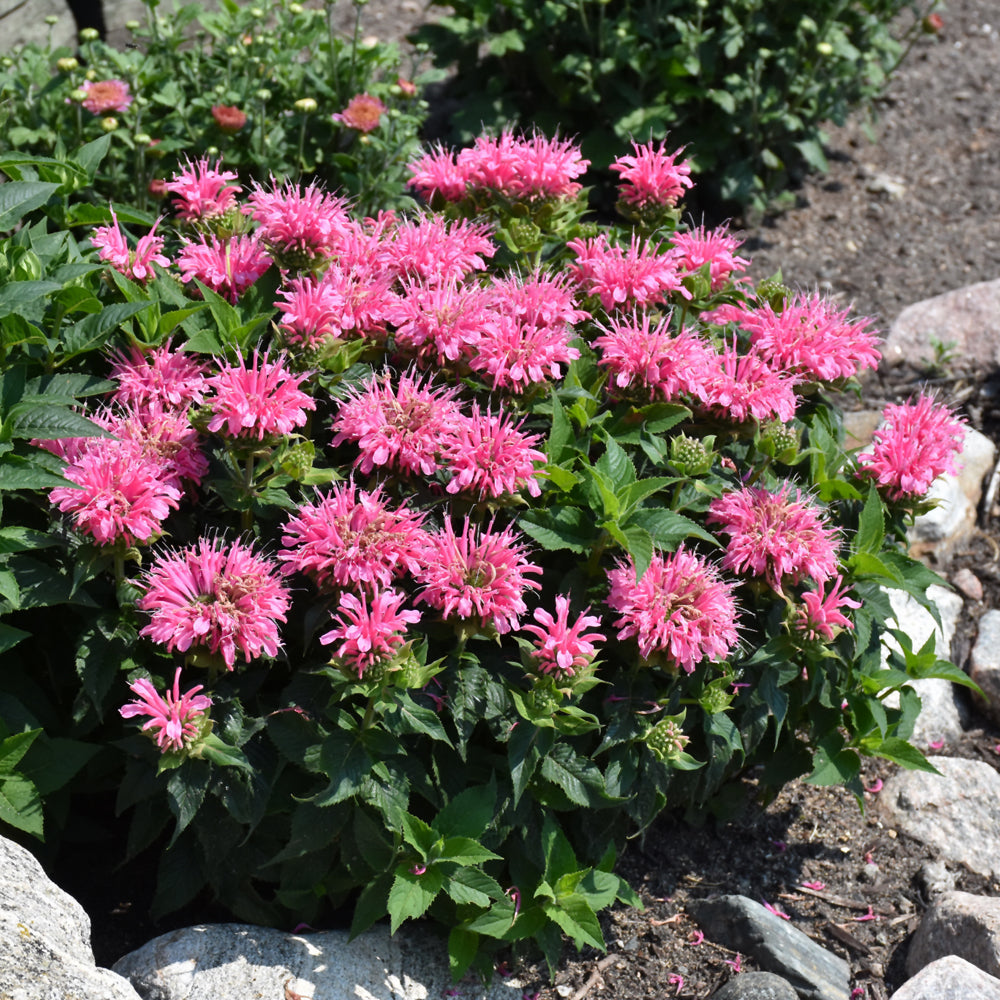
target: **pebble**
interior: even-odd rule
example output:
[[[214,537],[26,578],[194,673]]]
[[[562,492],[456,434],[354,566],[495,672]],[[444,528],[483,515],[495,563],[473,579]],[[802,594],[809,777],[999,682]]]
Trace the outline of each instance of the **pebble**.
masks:
[[[979,602],[983,599],[983,585],[977,576],[968,567],[963,567],[952,575],[951,582],[962,594],[971,600]]]

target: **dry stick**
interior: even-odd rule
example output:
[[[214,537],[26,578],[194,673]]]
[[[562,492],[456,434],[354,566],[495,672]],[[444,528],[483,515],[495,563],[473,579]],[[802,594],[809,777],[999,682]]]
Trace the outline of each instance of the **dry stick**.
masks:
[[[591,989],[599,982],[603,982],[601,972],[605,969],[618,957],[616,953],[611,953],[598,962],[585,983],[574,995],[572,1000],[582,1000]]]
[[[866,956],[871,954],[870,947],[850,933],[847,929],[841,925],[831,922],[829,922],[824,925],[826,931],[843,944],[852,949]]]
[[[808,888],[804,886],[796,886],[796,893],[803,893],[821,899],[834,905],[846,908],[862,910],[867,910],[870,905],[866,902]],[[794,898],[794,894],[781,894],[780,898]]]

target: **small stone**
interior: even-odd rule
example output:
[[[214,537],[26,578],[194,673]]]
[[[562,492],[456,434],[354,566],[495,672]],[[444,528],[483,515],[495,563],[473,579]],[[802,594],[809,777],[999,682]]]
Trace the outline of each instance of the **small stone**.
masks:
[[[893,994],[892,1000],[981,1000],[1000,1000],[1000,980],[989,975],[958,956],[947,956],[928,965]]]
[[[568,997],[572,995],[574,991],[572,986],[565,984],[560,984],[555,987],[556,994],[562,997]]]
[[[865,864],[858,874],[859,881],[867,883],[875,883],[878,879],[880,872],[879,866],[873,862],[869,864]]]
[[[746,972],[732,978],[711,996],[711,1000],[798,1000],[798,994],[786,979],[768,972]]]
[[[1000,611],[991,609],[979,619],[977,637],[970,656],[970,677],[982,689],[982,697],[979,701],[985,712],[995,720],[1000,719]]]
[[[954,955],[964,959],[990,975],[1000,977],[1000,900],[958,891],[951,891],[940,895],[925,914],[911,941],[907,954],[906,967],[907,974],[912,976],[931,963],[948,955]]]
[[[955,878],[942,860],[924,862],[918,873],[918,879],[928,897],[933,897],[955,890]]]
[[[983,585],[977,576],[967,567],[963,567],[952,575],[951,582],[962,594],[971,600],[979,602],[983,599]]]

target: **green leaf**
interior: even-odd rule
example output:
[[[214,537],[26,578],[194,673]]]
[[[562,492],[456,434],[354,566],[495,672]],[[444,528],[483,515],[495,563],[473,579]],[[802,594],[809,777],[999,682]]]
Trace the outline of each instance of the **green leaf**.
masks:
[[[526,534],[548,550],[566,549],[581,554],[590,550],[596,540],[596,535],[591,516],[576,506],[554,506],[544,510],[529,510],[522,513],[518,519],[518,527]]]
[[[454,927],[450,932],[448,942],[449,969],[453,982],[458,982],[466,973],[478,954],[480,935],[461,927]]]
[[[31,633],[0,622],[0,654],[12,648],[25,639],[30,637]]]
[[[900,765],[908,769],[919,770],[936,774],[940,774],[921,751],[907,741],[896,737],[890,737],[876,743],[865,743],[865,749],[869,752]]]
[[[627,541],[627,550],[634,563],[636,579],[640,581],[651,563],[653,552],[653,539],[651,535],[644,527],[633,526],[625,529],[623,533]]]
[[[42,734],[42,729],[34,729],[8,736],[0,742],[0,778],[5,778],[11,776],[15,769],[36,739]]]
[[[440,836],[428,823],[406,812],[403,817],[402,830],[403,840],[420,853],[422,858],[426,860]]]
[[[636,481],[636,472],[631,460],[626,452],[613,437],[608,437],[605,443],[605,452],[597,461],[595,468],[608,478],[612,487],[615,492],[621,492]]]
[[[62,358],[68,359],[103,346],[114,332],[135,315],[151,307],[151,302],[126,302],[108,305],[101,312],[90,315],[62,331]]]
[[[555,745],[551,753],[542,760],[540,770],[541,775],[561,788],[572,802],[581,806],[596,806],[606,797],[603,778],[598,768],[586,758],[578,755],[564,742]]]
[[[25,281],[10,281],[4,287],[0,288],[0,317],[5,317],[13,313],[17,314],[25,312],[31,304],[62,289],[62,283],[49,280],[27,280]],[[9,185],[0,185],[1,189]]]
[[[881,498],[874,485],[871,486],[859,519],[858,529],[853,538],[851,548],[852,553],[878,553],[882,547],[885,535],[884,510]]]
[[[93,437],[112,438],[113,435],[81,415],[58,405],[39,404],[25,401],[13,409],[9,425],[11,436],[17,438],[42,440],[79,437]]]
[[[488,875],[476,868],[461,868],[446,878],[444,889],[452,900],[460,905],[470,904],[484,908],[488,907],[493,899],[503,898],[503,891],[498,883]]]
[[[61,476],[49,471],[29,457],[11,454],[0,456],[0,492],[19,490],[41,490],[75,485]]]
[[[89,180],[92,181],[98,167],[106,155],[110,147],[111,135],[107,133],[80,147],[75,153],[71,162],[77,165],[85,171]],[[122,221],[131,221],[123,216],[120,209],[117,213]]]
[[[605,950],[603,935],[596,915],[582,895],[574,894],[563,899],[556,903],[543,903],[543,910],[564,932],[572,938],[577,946],[586,943],[600,950]]]
[[[180,833],[189,825],[203,803],[211,777],[211,771],[208,765],[194,760],[188,760],[170,776],[167,786],[167,801],[171,812],[178,821],[170,844],[175,842]]]
[[[490,784],[467,789],[455,796],[436,816],[433,823],[434,828],[444,837],[464,836],[478,838],[491,826],[498,808],[496,782],[492,779]]]
[[[387,912],[388,897],[392,878],[391,873],[385,873],[369,884],[363,889],[355,903],[352,921],[350,929],[349,940],[353,940],[369,928]]]
[[[0,780],[0,820],[43,841],[43,811],[41,797],[32,782],[20,776],[11,776]]]
[[[226,743],[213,733],[208,734],[201,739],[198,745],[198,755],[216,765],[225,767],[229,766],[236,767],[252,772],[253,768],[241,750]]]
[[[502,860],[500,856],[485,848],[474,839],[467,837],[450,837],[443,841],[437,861],[444,862],[450,862],[466,866],[481,864],[490,860]]]
[[[542,833],[542,846],[545,863],[544,875],[547,880],[555,881],[564,874],[578,870],[579,867],[576,856],[569,841],[563,832],[556,818],[550,812],[544,819]]]
[[[36,787],[40,795],[46,795],[65,786],[101,749],[98,745],[61,737],[44,737],[34,743],[24,761],[22,772]]]
[[[549,465],[560,465],[566,457],[567,447],[572,437],[572,428],[561,403],[553,390],[551,395],[552,403],[552,423],[547,444],[547,452]]]
[[[681,514],[665,508],[641,508],[630,515],[626,521],[626,526],[636,526],[644,528],[650,535],[657,548],[672,551],[687,537],[695,537],[718,545],[718,540],[694,521]]]
[[[436,740],[452,745],[439,716],[432,708],[418,705],[406,692],[396,690],[393,695],[394,703],[384,709],[384,715],[394,732],[426,735]]]
[[[317,805],[321,806],[334,804],[355,795],[361,790],[364,780],[375,762],[357,736],[339,729],[325,738],[321,746],[319,758],[320,769],[331,779],[328,786],[311,800]]]
[[[430,868],[422,874],[417,875],[402,867],[397,870],[388,898],[387,907],[390,918],[390,933],[394,934],[400,925],[407,919],[417,919],[425,913],[443,886],[444,878],[440,871],[434,868]]]
[[[57,183],[30,181],[8,181],[0,186],[0,232],[7,232],[13,228],[30,212],[44,205],[61,186]]]

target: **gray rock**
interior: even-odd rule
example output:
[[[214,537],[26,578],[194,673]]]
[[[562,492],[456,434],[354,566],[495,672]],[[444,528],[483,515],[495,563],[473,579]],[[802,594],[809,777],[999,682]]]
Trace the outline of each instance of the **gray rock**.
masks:
[[[933,616],[912,597],[901,590],[892,590],[888,592],[898,628],[909,636],[913,650],[919,649],[931,635],[935,635],[935,648],[939,657],[946,659],[950,658],[950,649],[963,604],[962,599],[952,591],[939,586],[928,587],[928,597],[936,604],[941,620],[941,626],[937,625]],[[912,681],[913,686],[921,698],[922,707],[910,741],[919,746],[941,740],[952,741],[962,736],[969,718],[969,713],[963,693],[948,680],[933,678]],[[898,705],[898,697],[890,696],[886,704]],[[890,646],[896,645],[891,637],[886,640]],[[889,654],[885,652],[883,658],[884,666]]]
[[[797,992],[786,979],[768,972],[750,972],[740,974],[731,979],[712,995],[711,1000],[798,1000]]]
[[[977,637],[971,653],[970,662],[970,676],[979,686],[983,693],[980,703],[987,714],[996,721],[1000,721],[1000,610],[991,609],[983,614],[979,620]]]
[[[1000,326],[997,321],[1000,311],[1000,279],[971,285],[911,305],[902,311],[890,328],[883,349],[884,359],[891,364],[908,361],[918,365],[934,359],[934,341],[953,346],[955,353],[965,361],[983,366],[1000,364]]]
[[[112,971],[96,967],[90,941],[90,920],[82,906],[49,880],[35,858],[27,850],[12,842],[0,837],[0,997],[13,1000],[141,1000],[130,984]]]
[[[987,763],[933,755],[928,759],[942,774],[915,771],[899,771],[888,779],[874,806],[891,825],[921,842],[937,849],[942,857],[965,865],[974,871],[995,878],[1000,877],[1000,775]]]
[[[929,964],[892,995],[892,1000],[1000,1000],[1000,980],[989,975],[958,956],[948,956]]]
[[[356,998],[365,1000],[418,1000],[445,995],[451,984],[444,941],[421,927],[404,927],[391,937],[386,926],[378,926],[349,943],[347,931],[330,931],[301,936],[249,925],[223,924],[188,927],[161,936],[119,960],[113,969],[129,979],[146,1000],[243,1000],[259,996],[279,1000],[298,994],[304,1000],[326,1000],[330,998]],[[521,1000],[523,988],[516,978],[497,981],[488,989],[462,983],[462,996],[468,1000]]]
[[[919,881],[928,897],[932,899],[944,893],[950,892],[955,889],[955,876],[950,872],[945,863],[939,860],[925,862],[921,867],[918,873]]]
[[[911,941],[906,962],[907,975],[912,976],[931,963],[950,954],[964,959],[990,975],[1000,977],[1000,900],[959,891],[950,891],[939,896],[924,915]]]
[[[778,917],[753,900],[740,895],[726,895],[688,904],[688,910],[709,938],[750,956],[765,969],[786,979],[798,993],[801,1000],[848,1000],[850,992],[848,963],[820,946],[789,922]]]

